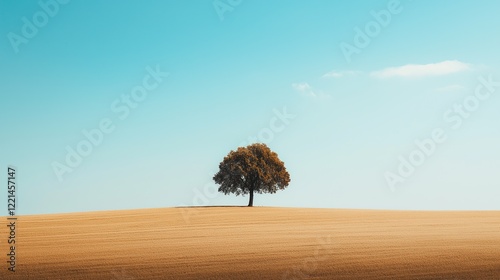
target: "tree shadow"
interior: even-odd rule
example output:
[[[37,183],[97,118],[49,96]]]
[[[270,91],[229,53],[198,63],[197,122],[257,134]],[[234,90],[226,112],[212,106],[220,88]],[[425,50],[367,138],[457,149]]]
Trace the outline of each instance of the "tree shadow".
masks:
[[[223,208],[231,207],[240,208],[238,207],[245,208],[252,208],[247,206],[229,205],[211,205],[209,206],[177,206],[173,208],[218,208],[225,207]]]

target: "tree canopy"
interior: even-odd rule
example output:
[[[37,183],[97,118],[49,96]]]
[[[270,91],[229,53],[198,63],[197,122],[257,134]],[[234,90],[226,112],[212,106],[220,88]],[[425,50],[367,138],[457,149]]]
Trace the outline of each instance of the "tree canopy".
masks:
[[[253,206],[253,196],[255,192],[260,193],[276,193],[277,190],[282,190],[286,188],[290,181],[290,177],[283,163],[275,152],[271,151],[265,144],[257,143],[244,147],[240,147],[235,151],[231,151],[223,160],[219,165],[219,170],[213,178],[216,183],[220,185],[218,191],[227,195],[231,193],[238,195],[250,194],[249,202],[248,206]]]

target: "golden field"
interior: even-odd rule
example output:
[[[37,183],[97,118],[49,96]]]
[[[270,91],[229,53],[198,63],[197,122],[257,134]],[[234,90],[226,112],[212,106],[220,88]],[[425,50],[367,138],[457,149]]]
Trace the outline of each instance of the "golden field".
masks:
[[[171,208],[25,216],[19,216],[16,225],[17,264],[15,274],[7,270],[8,228],[2,225],[1,236],[5,237],[1,247],[3,258],[0,279],[500,279],[500,211],[467,211],[459,212],[351,210],[259,207],[199,207],[195,208]]]

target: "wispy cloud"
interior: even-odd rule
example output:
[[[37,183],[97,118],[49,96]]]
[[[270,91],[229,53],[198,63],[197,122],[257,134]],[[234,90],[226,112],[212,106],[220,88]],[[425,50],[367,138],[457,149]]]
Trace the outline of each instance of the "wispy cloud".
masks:
[[[362,73],[359,71],[332,71],[327,73],[322,76],[324,78],[339,78],[352,76],[356,76]]]
[[[303,83],[293,83],[292,86],[295,90],[306,96],[315,97],[317,97],[317,95],[309,84],[305,82],[301,82]]]
[[[306,82],[303,82],[299,83],[293,83],[292,86],[293,89],[305,96],[315,98],[327,98],[330,96],[320,91],[322,90],[316,90]]]
[[[377,78],[405,77],[409,78],[431,76],[435,76],[446,75],[460,72],[470,70],[473,68],[470,64],[465,63],[455,60],[449,60],[441,62],[430,64],[410,64],[398,67],[393,67],[384,69],[377,71],[372,72],[370,75]]]

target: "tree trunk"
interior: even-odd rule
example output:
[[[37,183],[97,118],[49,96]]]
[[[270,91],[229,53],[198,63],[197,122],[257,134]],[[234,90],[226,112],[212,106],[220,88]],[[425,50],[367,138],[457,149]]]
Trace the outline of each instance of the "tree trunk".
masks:
[[[253,189],[250,191],[250,195],[249,202],[248,206],[251,207],[253,206],[253,198],[254,194]]]

